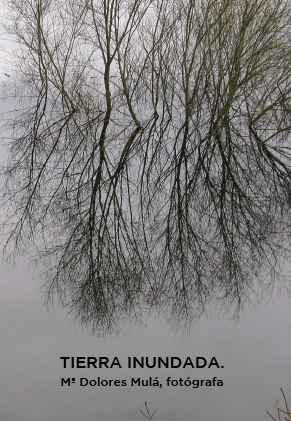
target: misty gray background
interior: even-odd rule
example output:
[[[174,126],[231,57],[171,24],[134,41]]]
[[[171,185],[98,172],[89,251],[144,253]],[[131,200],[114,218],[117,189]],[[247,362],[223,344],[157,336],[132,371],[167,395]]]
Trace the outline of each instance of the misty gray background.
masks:
[[[55,305],[49,311],[43,306],[44,298],[41,291],[42,281],[27,270],[26,264],[20,262],[16,268],[0,266],[0,421],[139,421],[146,420],[139,411],[146,400],[151,411],[158,410],[153,421],[262,421],[270,419],[266,413],[266,408],[275,415],[276,397],[281,402],[280,386],[291,398],[291,366],[290,362],[291,328],[291,303],[285,292],[279,296],[275,290],[272,299],[263,301],[255,306],[248,307],[238,323],[231,322],[231,314],[223,316],[213,309],[208,318],[204,317],[197,321],[189,335],[175,334],[163,319],[149,320],[146,329],[124,327],[122,334],[105,340],[93,337],[88,330],[82,330],[65,309]],[[61,356],[116,356],[125,364],[127,356],[176,356],[180,358],[202,356],[209,358],[215,356],[225,369],[117,369],[62,369]],[[141,387],[97,387],[61,386],[61,377],[87,377],[95,380],[98,376],[109,379],[128,379],[135,377],[159,376],[164,384],[162,389]],[[181,387],[165,387],[165,378],[169,376],[176,378],[183,377],[212,379],[214,375],[224,381],[224,387],[203,387],[196,389]],[[7,111],[8,102],[0,105],[0,111]],[[0,52],[0,64],[5,65],[5,55]],[[5,80],[4,69],[0,73],[0,81]]]
[[[235,324],[229,315],[223,316],[214,311],[208,318],[201,318],[188,335],[174,334],[164,320],[149,320],[147,328],[124,329],[121,335],[104,340],[96,338],[71,321],[74,317],[56,305],[48,311],[43,305],[42,283],[22,262],[15,268],[1,266],[0,319],[1,323],[0,382],[1,421],[136,421],[145,419],[139,411],[146,400],[151,411],[158,410],[153,420],[170,421],[195,420],[228,421],[267,420],[266,408],[275,414],[276,397],[282,402],[279,388],[283,387],[288,397],[291,397],[290,355],[291,331],[291,304],[286,294],[274,293],[271,300],[246,308],[244,316]],[[60,356],[116,356],[125,364],[127,356],[177,356],[181,358],[188,356],[216,357],[225,369],[126,369],[63,369]],[[210,378],[216,376],[224,381],[224,387],[203,387],[196,389],[181,387],[148,388],[144,387],[97,387],[61,386],[61,377],[76,377],[124,379],[139,377],[158,376],[162,380],[169,376],[176,378]]]

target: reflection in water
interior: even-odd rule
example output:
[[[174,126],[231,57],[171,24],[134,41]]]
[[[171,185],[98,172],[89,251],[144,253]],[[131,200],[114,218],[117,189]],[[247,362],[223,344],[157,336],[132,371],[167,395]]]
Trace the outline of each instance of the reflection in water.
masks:
[[[290,6],[287,2],[227,1],[173,2],[170,9],[158,1],[132,2],[132,11],[125,2],[111,2],[106,13],[100,13],[99,2],[56,2],[13,3],[10,23],[6,29],[17,41],[19,49],[14,75],[7,83],[7,92],[19,98],[19,104],[6,128],[10,130],[9,157],[4,169],[3,204],[8,213],[9,239],[6,247],[22,252],[34,244],[37,260],[45,264],[48,301],[57,295],[62,304],[69,307],[80,321],[99,333],[117,331],[124,320],[142,324],[150,314],[162,314],[177,327],[188,325],[206,311],[207,306],[217,304],[223,308],[235,307],[238,312],[253,291],[254,278],[261,286],[261,291],[271,289],[279,273],[279,261],[290,252],[291,159],[289,146],[291,81]],[[269,278],[268,284],[258,282],[262,268]]]

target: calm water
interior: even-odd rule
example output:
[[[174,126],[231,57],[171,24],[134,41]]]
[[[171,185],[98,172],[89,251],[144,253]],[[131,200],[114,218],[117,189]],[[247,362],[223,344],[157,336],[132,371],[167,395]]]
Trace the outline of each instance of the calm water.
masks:
[[[99,340],[77,326],[66,312],[56,306],[49,311],[44,306],[39,285],[24,268],[19,266],[13,269],[1,268],[1,347],[0,356],[1,390],[1,420],[9,421],[136,421],[145,419],[139,411],[147,401],[150,410],[157,412],[153,420],[168,421],[196,420],[226,421],[267,420],[266,408],[275,414],[273,406],[277,398],[281,399],[279,388],[283,387],[287,395],[291,397],[290,354],[291,334],[291,303],[287,297],[274,295],[271,301],[246,309],[244,317],[235,325],[229,316],[220,316],[214,313],[210,316],[199,320],[188,336],[173,333],[164,320],[150,320],[146,329],[133,328],[116,337],[105,340]],[[127,369],[127,356],[175,356],[180,358],[202,356],[209,359],[214,356],[224,368],[186,369]],[[82,387],[75,385],[61,387],[61,377],[98,379],[98,375],[102,379],[123,379],[129,382],[131,377],[144,379],[157,376],[163,383],[163,387]],[[60,359],[64,356],[106,356],[110,358],[117,356],[124,368],[100,369],[63,369]],[[202,387],[195,389],[188,387],[166,387],[166,380],[169,376],[173,378],[210,379],[216,376],[224,382],[224,387]]]

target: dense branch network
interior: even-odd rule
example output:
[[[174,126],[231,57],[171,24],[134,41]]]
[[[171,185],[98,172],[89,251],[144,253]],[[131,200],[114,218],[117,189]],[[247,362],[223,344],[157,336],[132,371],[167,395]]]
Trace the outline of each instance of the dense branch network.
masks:
[[[256,278],[263,269],[275,275],[279,258],[290,251],[291,158],[290,151],[291,74],[290,9],[286,1],[228,0],[15,0],[9,2],[10,18],[7,30],[13,37],[17,59],[14,80],[9,82],[20,103],[6,127],[12,132],[5,174],[3,203],[9,211],[10,231],[8,243],[21,252],[31,241],[47,266],[48,298],[56,293],[61,301],[72,309],[80,320],[99,332],[115,331],[123,319],[141,320],[145,314],[162,311],[179,325],[203,313],[208,303],[219,300],[223,305],[241,304],[246,300]]]

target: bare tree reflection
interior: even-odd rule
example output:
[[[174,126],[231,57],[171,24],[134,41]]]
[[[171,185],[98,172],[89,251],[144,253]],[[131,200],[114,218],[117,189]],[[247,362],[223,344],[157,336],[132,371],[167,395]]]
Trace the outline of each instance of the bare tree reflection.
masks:
[[[21,252],[34,244],[39,259],[47,265],[46,277],[48,300],[56,294],[63,304],[70,307],[81,321],[100,333],[116,330],[123,319],[140,321],[145,314],[163,311],[176,325],[184,324],[203,313],[207,303],[220,301],[222,305],[243,304],[262,270],[271,274],[270,287],[277,275],[279,259],[290,253],[290,206],[291,202],[290,143],[291,76],[290,5],[286,1],[228,0],[13,0],[9,2],[10,19],[6,29],[14,37],[16,62],[14,76],[7,81],[7,89],[19,99],[19,106],[6,126],[10,129],[9,156],[4,172],[3,206],[7,208],[10,234],[6,247]]]

